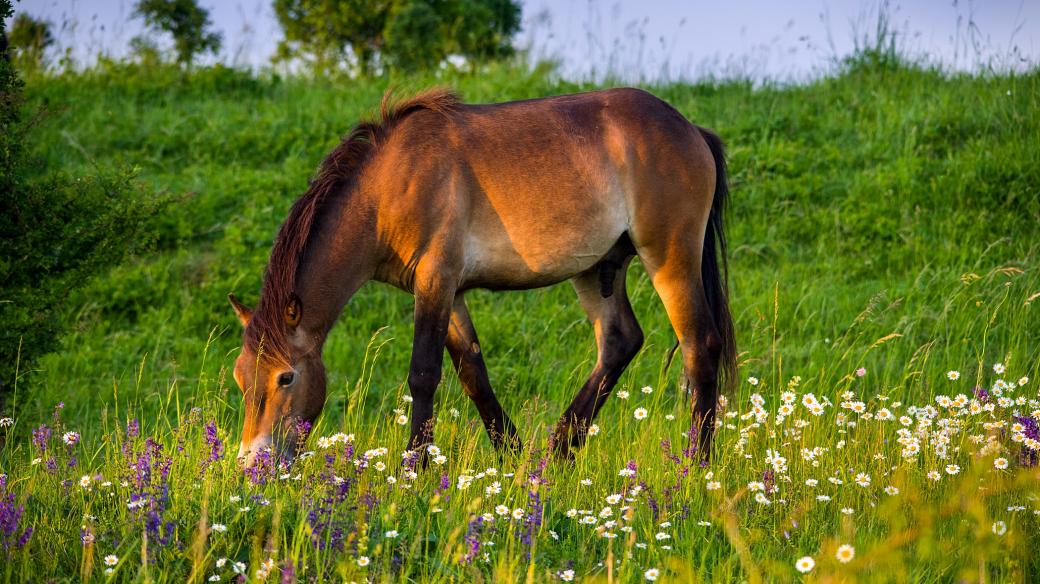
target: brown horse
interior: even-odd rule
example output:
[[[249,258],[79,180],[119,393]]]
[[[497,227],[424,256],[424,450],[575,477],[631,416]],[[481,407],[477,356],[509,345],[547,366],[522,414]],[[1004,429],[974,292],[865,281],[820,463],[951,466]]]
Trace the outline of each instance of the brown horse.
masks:
[[[542,287],[570,279],[594,328],[599,357],[590,377],[563,415],[551,440],[560,455],[583,444],[587,428],[644,340],[626,293],[626,270],[633,256],[642,260],[677,335],[683,359],[685,386],[695,394],[691,416],[705,457],[710,450],[720,378],[734,369],[735,345],[727,297],[723,216],[727,188],[723,146],[716,134],[692,124],[670,105],[640,89],[616,89],[488,105],[463,104],[450,90],[430,90],[402,102],[383,97],[381,121],[360,123],[324,160],[305,194],[294,204],[275,241],[255,312],[229,297],[246,331],[233,374],[243,391],[246,409],[240,455],[248,466],[263,447],[292,457],[300,433],[291,430],[297,420],[313,422],[324,406],[327,379],[321,356],[325,338],[349,298],[369,279],[388,283],[414,295],[414,337],[408,383],[413,400],[409,448],[420,449],[433,441],[433,397],[440,380],[443,351],[446,347],[466,393],[474,402],[493,444],[517,446],[516,430],[492,391],[477,335],[463,297],[468,289],[512,290]]]

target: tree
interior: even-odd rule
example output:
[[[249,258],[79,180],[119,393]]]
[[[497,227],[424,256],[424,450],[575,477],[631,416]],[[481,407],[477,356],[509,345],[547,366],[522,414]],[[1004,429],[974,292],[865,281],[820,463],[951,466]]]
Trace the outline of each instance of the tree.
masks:
[[[147,195],[127,196],[132,192],[131,173],[126,171],[87,177],[45,176],[38,162],[31,158],[27,143],[32,127],[26,119],[22,84],[10,59],[5,24],[12,11],[10,0],[0,0],[0,397],[4,397],[20,376],[40,356],[54,349],[64,327],[62,306],[70,293],[147,243],[150,238],[144,228],[149,220],[168,200]]]
[[[275,58],[281,60],[299,58],[310,61],[319,72],[326,72],[350,63],[363,77],[372,74],[379,65],[399,70],[410,71],[435,67],[449,55],[463,56],[472,62],[507,56],[514,52],[510,41],[520,27],[521,6],[513,0],[274,0],[275,13],[285,33]]]
[[[199,6],[196,0],[138,0],[134,10],[135,16],[142,17],[149,28],[157,32],[169,33],[173,38],[178,63],[190,66],[196,56],[207,52],[214,53],[220,50],[222,39],[220,33],[210,30],[212,23],[207,10]]]
[[[45,21],[36,19],[24,12],[18,14],[13,20],[9,36],[9,44],[14,50],[14,58],[19,67],[26,69],[35,69],[43,66],[46,49],[54,44],[50,23]]]

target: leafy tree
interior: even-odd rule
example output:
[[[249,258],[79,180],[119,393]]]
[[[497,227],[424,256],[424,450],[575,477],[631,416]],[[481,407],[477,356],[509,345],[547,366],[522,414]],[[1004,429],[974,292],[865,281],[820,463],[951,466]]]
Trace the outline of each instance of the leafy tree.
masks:
[[[64,326],[61,307],[68,294],[148,242],[144,227],[149,218],[164,204],[165,199],[148,196],[131,197],[131,172],[108,173],[90,177],[42,176],[39,164],[30,158],[26,141],[32,126],[26,121],[22,84],[11,61],[4,22],[12,12],[10,0],[0,0],[0,399],[15,384],[17,371],[24,371],[40,356],[53,349]]]
[[[511,55],[513,51],[511,40],[520,27],[520,5],[513,0],[274,0],[275,13],[285,33],[275,58],[281,60],[296,58],[309,59],[319,72],[334,70],[345,63],[353,63],[361,75],[368,76],[381,64],[391,68],[408,71],[433,68],[449,55],[461,55],[472,62]]]
[[[178,63],[189,66],[197,55],[208,52],[215,53],[220,50],[222,39],[220,33],[210,30],[212,23],[207,10],[199,6],[196,0],[138,0],[134,10],[135,15],[144,18],[146,24],[155,31],[168,33],[173,37]]]
[[[43,66],[46,49],[54,44],[50,23],[42,20],[36,19],[23,12],[14,17],[9,35],[9,44],[14,50],[14,58],[19,67],[26,69],[35,69]]]

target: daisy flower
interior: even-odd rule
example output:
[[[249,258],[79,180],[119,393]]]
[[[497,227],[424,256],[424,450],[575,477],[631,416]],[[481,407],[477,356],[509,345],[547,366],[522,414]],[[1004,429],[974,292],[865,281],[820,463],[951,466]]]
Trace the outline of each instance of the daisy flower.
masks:
[[[365,567],[370,564],[370,559],[366,556],[359,556],[357,560],[357,565],[361,567]]]
[[[105,565],[110,566],[114,566],[118,564],[119,558],[115,555],[110,554],[110,555],[105,556],[104,561]]]
[[[753,386],[757,386],[759,383],[759,379],[753,376],[749,376],[747,379],[748,383]]]
[[[644,573],[644,578],[648,581],[656,581],[659,576],[659,570],[653,568],[649,568]]]
[[[951,475],[955,475],[960,472],[960,468],[958,465],[954,464],[949,464],[951,465],[947,465],[945,469],[947,473]]]
[[[814,559],[809,556],[804,556],[796,561],[795,566],[798,571],[803,574],[808,573],[814,569],[815,563]]]
[[[1008,468],[1008,459],[1001,457],[994,459],[994,467],[1002,470]]]
[[[634,410],[634,415],[635,419],[639,420],[643,420],[647,417],[648,413],[647,409],[641,407]]]
[[[849,563],[855,556],[855,549],[850,544],[844,544],[839,546],[836,553],[836,559],[842,563]]]
[[[587,435],[589,436],[593,436],[599,433],[600,429],[598,425],[596,424],[592,424],[588,427],[587,431]]]
[[[949,370],[946,375],[949,380],[954,381],[958,380],[960,376],[959,372],[955,370]]]

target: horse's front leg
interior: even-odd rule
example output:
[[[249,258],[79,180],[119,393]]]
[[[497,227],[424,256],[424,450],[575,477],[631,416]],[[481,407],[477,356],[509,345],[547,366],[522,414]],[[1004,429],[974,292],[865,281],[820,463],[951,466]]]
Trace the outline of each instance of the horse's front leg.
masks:
[[[411,433],[409,448],[418,451],[422,465],[426,463],[426,447],[433,443],[433,399],[441,377],[442,362],[455,292],[455,284],[448,284],[442,278],[432,281],[416,282],[415,293],[414,336],[408,383],[412,398]]]

